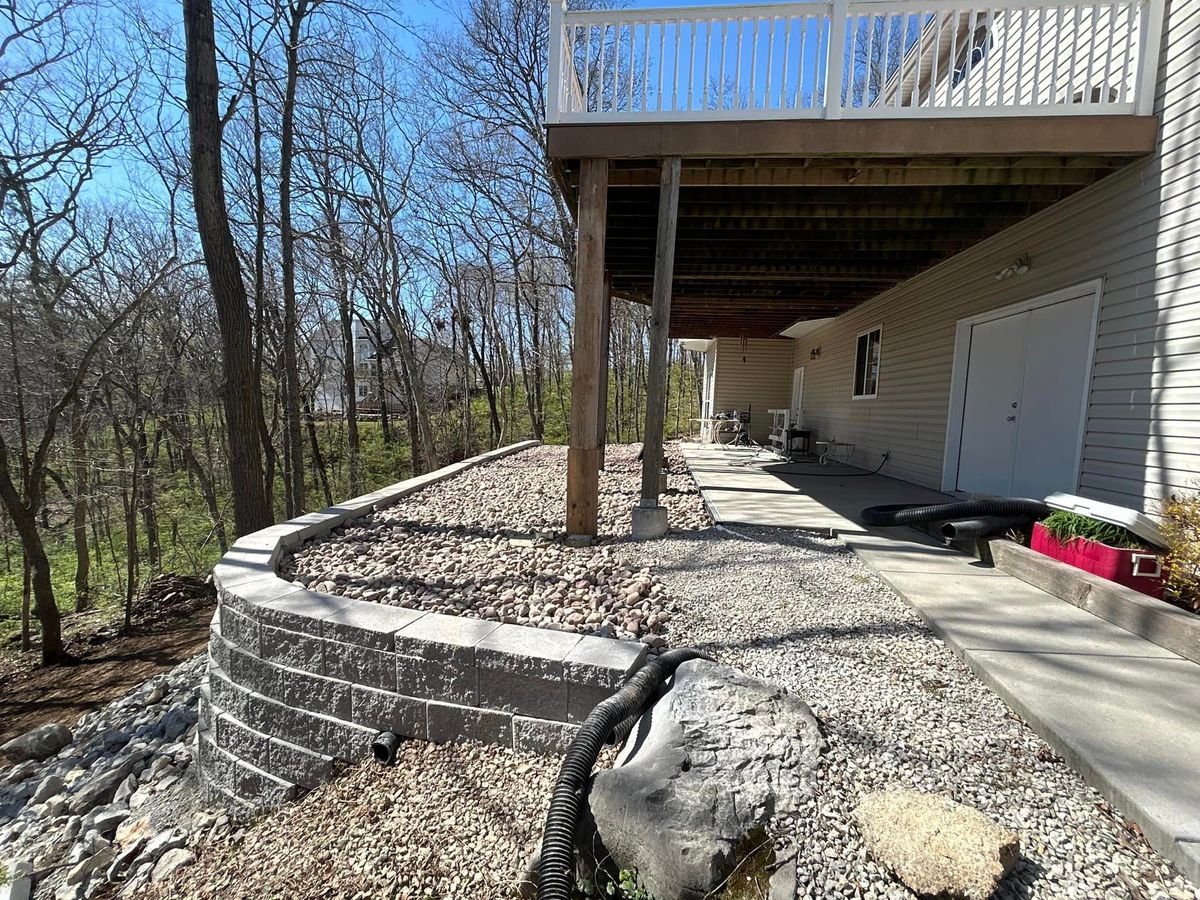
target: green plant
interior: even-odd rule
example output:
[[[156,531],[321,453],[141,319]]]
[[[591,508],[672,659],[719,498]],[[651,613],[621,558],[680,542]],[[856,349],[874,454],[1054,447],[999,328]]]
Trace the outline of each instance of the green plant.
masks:
[[[588,897],[596,896],[610,900],[653,900],[650,894],[638,884],[636,871],[625,869],[621,869],[615,879],[605,873],[598,873],[597,881],[593,884],[585,886],[583,893]]]
[[[1169,550],[1165,567],[1167,597],[1179,605],[1200,612],[1200,493],[1184,497],[1174,497],[1164,505],[1161,530],[1168,543]]]
[[[1044,529],[1057,541],[1062,544],[1067,544],[1076,539],[1087,539],[1113,547],[1133,549],[1142,549],[1146,544],[1126,529],[1117,525],[1100,521],[1077,513],[1065,511],[1056,511],[1040,522]]]

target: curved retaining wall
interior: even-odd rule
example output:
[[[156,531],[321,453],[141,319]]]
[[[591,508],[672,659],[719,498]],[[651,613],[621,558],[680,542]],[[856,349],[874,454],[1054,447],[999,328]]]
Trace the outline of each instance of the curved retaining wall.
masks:
[[[641,644],[411,610],[314,592],[277,577],[278,557],[300,543],[469,468],[537,445],[531,440],[497,450],[239,539],[213,570],[219,601],[212,627],[208,673],[202,693],[198,754],[200,779],[210,802],[231,806],[261,807],[278,804],[330,778],[340,761],[356,761],[368,755],[371,738],[381,730],[436,742],[475,740],[536,752],[562,752],[593,705],[611,694],[644,662],[646,650]]]

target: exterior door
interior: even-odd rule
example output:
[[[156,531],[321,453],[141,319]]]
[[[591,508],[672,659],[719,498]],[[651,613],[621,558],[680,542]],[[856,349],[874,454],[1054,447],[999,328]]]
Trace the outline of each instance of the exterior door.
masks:
[[[1096,293],[1092,292],[975,324],[971,328],[956,490],[964,492],[1042,498],[1055,491],[1075,491],[1078,479],[1078,454],[1084,421]]]
[[[1017,412],[1021,393],[1028,314],[1023,313],[978,324],[971,328],[966,395],[963,410],[962,440],[956,490],[1009,496],[1016,452]]]
[[[791,408],[790,421],[793,428],[803,428],[803,420],[802,416],[803,408],[804,367],[796,367],[793,373],[791,400]]]

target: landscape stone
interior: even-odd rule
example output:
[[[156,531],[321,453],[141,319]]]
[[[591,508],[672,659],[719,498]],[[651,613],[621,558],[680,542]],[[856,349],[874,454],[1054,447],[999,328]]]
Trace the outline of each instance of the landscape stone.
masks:
[[[732,872],[746,850],[762,839],[773,818],[798,815],[804,800],[811,797],[814,772],[825,743],[817,721],[805,701],[779,687],[709,661],[695,660],[680,665],[667,692],[640,718],[614,768],[596,773],[589,799],[602,861],[608,858],[618,869],[637,870],[640,886],[658,900],[700,900],[718,888]],[[595,847],[591,835],[581,837],[581,849]]]
[[[154,867],[151,877],[152,882],[159,882],[169,878],[179,869],[193,863],[196,858],[194,852],[181,848],[174,848],[163,854]]]
[[[1016,863],[1019,856],[1019,839],[1017,834],[998,825],[981,812],[943,796],[924,793],[905,788],[894,788],[867,795],[855,810],[856,821],[870,856],[893,872],[901,881],[917,894],[969,900],[984,900],[992,896],[1000,882]]]
[[[73,741],[72,731],[60,724],[49,724],[41,726],[12,739],[0,746],[0,755],[13,763],[20,763],[28,761],[40,761],[56,754]]]

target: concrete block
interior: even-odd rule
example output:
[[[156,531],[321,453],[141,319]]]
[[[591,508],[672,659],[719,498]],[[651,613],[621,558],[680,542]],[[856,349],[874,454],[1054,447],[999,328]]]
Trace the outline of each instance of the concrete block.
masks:
[[[210,628],[209,651],[210,659],[223,671],[228,674],[232,666],[231,660],[233,648],[228,642],[224,640],[218,628]]]
[[[232,546],[233,550],[270,554],[270,564],[275,565],[285,550],[299,543],[300,528],[285,522],[281,524],[273,525],[255,532],[239,537]]]
[[[472,740],[512,747],[512,714],[433,701],[428,704],[428,733],[430,742],[445,743]]]
[[[254,729],[271,736],[281,738],[311,751],[324,752],[327,741],[327,726],[331,719],[308,711],[296,709],[266,697],[255,695],[251,700],[247,724]]]
[[[479,706],[492,710],[497,710],[550,720],[567,721],[568,699],[567,683],[560,678],[544,678],[501,669],[493,669],[481,667],[478,671],[479,685]]]
[[[293,590],[265,601],[256,607],[254,614],[260,623],[317,637],[321,636],[321,620],[357,601],[300,588],[293,586]]]
[[[229,786],[234,795],[263,808],[276,807],[295,798],[297,791],[295,785],[258,767],[239,760],[233,763],[231,772],[232,780]]]
[[[239,759],[258,765],[265,764],[268,757],[268,736],[253,729],[225,713],[216,717],[215,726],[215,742],[218,747]]]
[[[616,690],[612,688],[567,682],[567,712],[566,721],[576,724],[582,724],[595,706],[612,695]]]
[[[647,647],[639,642],[587,636],[581,639],[564,660],[564,678],[573,683],[617,689],[646,662]]]
[[[300,669],[316,674],[324,674],[324,642],[319,638],[309,634],[304,634],[262,624],[259,628],[259,656],[274,663],[296,669]]]
[[[350,721],[377,731],[391,731],[408,738],[427,739],[427,701],[369,687],[354,685],[351,690],[352,706]]]
[[[513,747],[517,751],[541,754],[553,754],[560,755],[565,753],[578,730],[579,726],[516,715],[512,719]]]
[[[310,751],[276,737],[272,737],[269,742],[267,770],[279,777],[306,789],[312,789],[331,779],[333,772],[333,758],[324,754]]]
[[[371,753],[370,745],[378,730],[347,722],[332,719],[327,722],[325,753],[331,757],[351,762],[356,762],[369,757]]]
[[[636,505],[632,508],[631,519],[631,535],[634,540],[649,540],[663,537],[669,531],[668,511],[666,507],[660,504],[653,507]]]
[[[203,730],[211,728],[217,713],[213,711],[210,695],[205,689],[207,685],[202,685],[201,690],[197,702],[197,720],[199,728]]]
[[[390,651],[375,649],[351,643],[325,640],[325,675],[350,683],[362,684],[387,690],[396,690],[396,655]]]
[[[390,651],[394,649],[394,632],[412,624],[426,614],[421,611],[363,601],[352,601],[349,605],[322,619],[322,635],[327,638],[371,648]]]
[[[227,590],[251,580],[275,574],[270,552],[262,549],[230,549],[217,563],[213,569],[214,583],[218,591]]]
[[[395,654],[395,691],[418,698],[446,701],[474,706],[478,701],[478,671],[470,658],[473,654],[469,649],[465,652],[460,650],[445,661],[407,656],[400,654]]]
[[[462,660],[474,665],[474,647],[499,627],[499,623],[431,613],[423,616],[395,633],[395,649],[397,653],[414,657],[447,661],[451,658]]]
[[[282,699],[288,706],[307,710],[345,720],[351,717],[350,683],[293,669],[286,669],[281,672]]]
[[[563,678],[563,660],[577,646],[582,638],[577,634],[505,624],[493,630],[477,643],[475,658],[478,666],[541,678]]]
[[[231,654],[229,676],[234,683],[245,689],[278,699],[282,698],[281,669],[243,651],[234,649]]]
[[[220,608],[220,627],[222,638],[237,647],[241,648],[254,655],[259,656],[260,639],[258,623],[245,616],[234,611],[226,605]]]
[[[222,712],[228,713],[245,722],[252,692],[246,690],[233,682],[221,672],[209,669],[208,678],[209,695],[213,705]]]

